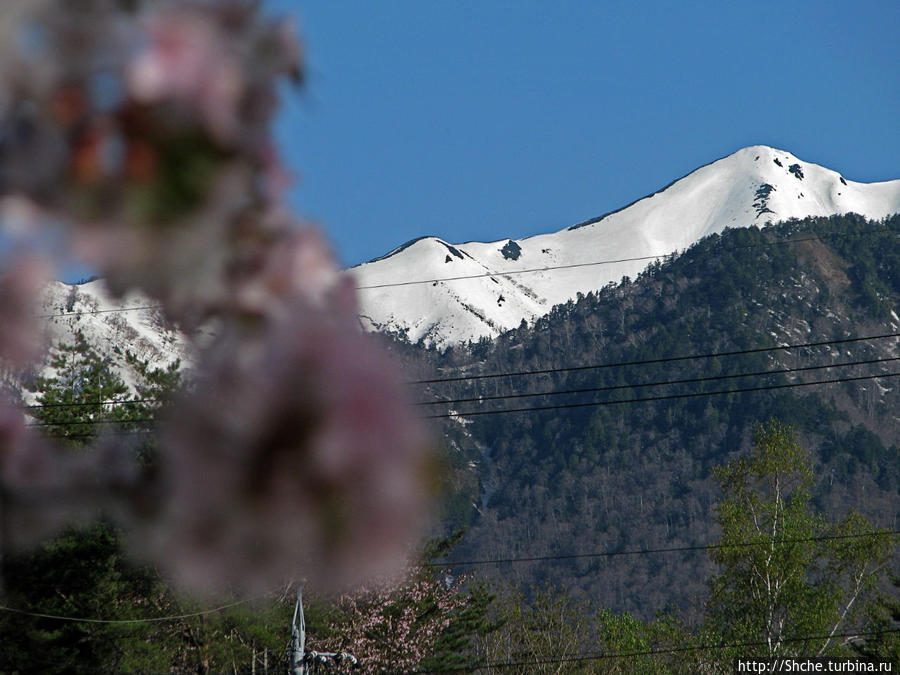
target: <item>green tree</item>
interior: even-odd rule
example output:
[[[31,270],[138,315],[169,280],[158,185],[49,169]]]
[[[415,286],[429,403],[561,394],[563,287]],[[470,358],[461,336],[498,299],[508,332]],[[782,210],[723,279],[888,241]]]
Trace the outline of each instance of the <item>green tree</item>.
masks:
[[[855,627],[854,622],[871,599],[893,544],[889,536],[855,536],[874,532],[872,527],[862,516],[852,513],[837,523],[812,510],[810,500],[813,474],[810,457],[798,442],[792,429],[774,420],[755,428],[753,449],[748,457],[736,459],[715,471],[724,493],[716,509],[716,519],[723,531],[719,547],[710,554],[720,571],[711,580],[708,620],[713,631],[727,644],[753,643],[754,647],[739,647],[740,654],[756,653],[765,656],[834,655],[849,653],[836,636]]]
[[[167,649],[172,645],[158,640],[161,627],[150,623],[124,623],[131,620],[171,612],[174,604],[156,571],[130,563],[122,554],[122,533],[99,513],[97,522],[73,524],[56,537],[29,551],[4,555],[0,564],[4,604],[36,614],[103,620],[99,621],[75,621],[22,614],[0,614],[0,672],[86,673],[102,667],[119,672],[150,672],[168,669]],[[179,383],[178,362],[159,370],[131,359],[141,380],[135,397],[122,379],[79,332],[73,345],[61,343],[52,350],[49,376],[35,380],[39,405],[28,410],[38,423],[46,428],[47,434],[70,446],[72,452],[86,452],[85,445],[107,425],[126,431],[146,427],[160,403]],[[142,458],[150,457],[153,441],[147,440],[134,446]]]
[[[604,608],[595,617],[598,633],[598,640],[606,657],[596,661],[596,672],[613,673],[640,673],[644,674],[689,673],[704,672],[704,655],[700,652],[689,649],[705,639],[703,635],[695,635],[673,614],[660,614],[652,621],[642,621],[626,613],[618,614]]]
[[[432,652],[422,660],[420,667],[423,671],[446,672],[472,670],[478,667],[481,662],[476,650],[477,641],[499,629],[502,623],[490,616],[496,597],[484,582],[472,582],[467,591],[457,590],[457,601],[452,607],[447,619],[446,628],[440,633],[432,647]]]
[[[178,620],[161,624],[151,639],[155,647],[164,649],[166,654],[166,667],[157,670],[170,673],[199,674],[235,672],[282,673],[285,646],[288,639],[293,604],[288,597],[261,599],[251,603],[236,602],[227,598],[219,598],[215,602],[221,606],[230,606],[221,611],[208,612],[209,599],[203,603],[177,595],[170,587],[164,587],[162,596],[157,599],[157,611],[168,616],[184,616]],[[138,660],[132,672],[141,673],[152,670]]]
[[[900,666],[900,619],[900,576],[892,575],[891,594],[884,593],[871,609],[866,628],[866,632],[873,633],[861,644],[854,646],[861,655],[866,657],[885,658],[890,659],[895,668]]]
[[[502,594],[496,605],[494,621],[499,625],[497,629],[479,640],[479,650],[483,660],[483,671],[490,673],[580,673],[593,672],[597,664],[590,661],[577,660],[579,656],[592,649],[595,643],[594,631],[589,618],[591,612],[585,604],[570,597],[565,588],[548,584],[539,588],[533,588],[528,596],[522,589],[513,589]]]
[[[87,341],[83,333],[77,332],[75,344],[60,343],[53,349],[49,365],[54,375],[36,379],[39,407],[32,408],[30,412],[45,429],[48,435],[65,439],[77,446],[84,446],[108,425],[127,430],[138,429],[152,417],[156,404],[146,399],[160,393],[162,389],[177,386],[178,380],[178,364],[165,369],[150,369],[146,363],[140,364],[146,381],[138,396],[132,395],[123,379],[114,371],[109,360],[102,357]]]
[[[150,612],[141,600],[151,595],[158,583],[151,572],[129,564],[122,558],[118,531],[107,524],[99,522],[90,525],[74,526],[32,551],[3,557],[4,605],[25,610],[30,614],[4,613],[0,618],[0,672],[89,673],[101,668],[124,672],[146,672],[162,665],[159,649],[149,640],[154,630],[151,624],[105,623],[101,621],[125,621]],[[88,621],[59,620],[55,616],[84,618]],[[134,669],[127,667],[139,654],[140,666]]]

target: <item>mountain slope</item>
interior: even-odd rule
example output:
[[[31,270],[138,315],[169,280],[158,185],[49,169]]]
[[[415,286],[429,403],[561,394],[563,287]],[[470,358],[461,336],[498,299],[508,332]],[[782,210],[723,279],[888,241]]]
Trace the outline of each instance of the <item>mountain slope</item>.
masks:
[[[900,352],[900,215],[876,224],[856,216],[832,216],[761,228],[735,229],[703,239],[683,255],[647,270],[634,281],[587,295],[493,341],[442,352],[401,345],[397,349],[421,360],[415,377],[449,377],[416,389],[421,401],[452,401],[427,407],[429,415],[455,410],[463,416],[442,421],[441,430],[456,472],[444,517],[469,526],[455,559],[474,560],[558,555],[572,558],[479,567],[478,572],[527,584],[549,580],[601,605],[651,616],[668,605],[688,608],[703,597],[711,564],[703,551],[667,556],[590,557],[592,552],[700,546],[716,539],[712,508],[719,493],[711,471],[748,446],[752,425],[774,417],[796,427],[815,464],[817,506],[838,518],[854,507],[879,527],[895,528],[900,501]],[[724,358],[672,358],[891,334],[895,336],[798,349],[749,352]],[[535,372],[540,375],[472,378],[480,374]],[[621,364],[638,361],[643,365],[578,369],[593,364]],[[849,381],[790,388],[794,384],[841,379]],[[502,409],[527,409],[501,414],[485,414]]]
[[[876,220],[900,211],[900,180],[870,184],[856,183],[829,169],[803,161],[788,152],[764,146],[752,146],[700,168],[659,191],[616,211],[558,232],[514,240],[450,244],[438,238],[426,237],[407,243],[387,255],[352,269],[361,292],[362,320],[367,329],[403,333],[411,342],[422,341],[440,347],[496,335],[550,312],[552,307],[627,276],[634,277],[652,261],[647,256],[662,256],[683,250],[703,237],[731,227],[746,227],[791,219],[853,212]],[[529,270],[563,266],[573,267],[525,273]],[[602,265],[590,264],[599,261],[621,261]]]

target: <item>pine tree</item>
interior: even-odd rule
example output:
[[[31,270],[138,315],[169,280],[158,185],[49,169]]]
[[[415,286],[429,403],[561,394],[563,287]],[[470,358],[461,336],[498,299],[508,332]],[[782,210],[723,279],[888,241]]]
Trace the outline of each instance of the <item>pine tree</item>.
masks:
[[[65,439],[77,446],[85,446],[109,424],[123,430],[136,430],[147,426],[141,423],[150,421],[155,404],[137,396],[131,395],[125,381],[112,369],[109,359],[104,359],[88,343],[83,333],[77,332],[75,345],[61,343],[53,349],[49,365],[55,374],[50,377],[38,378],[36,382],[39,406],[31,409],[31,413],[46,430],[46,434]],[[150,371],[144,363],[144,372],[152,379],[145,393],[151,394],[157,380],[163,386],[178,384],[165,378],[171,369]]]

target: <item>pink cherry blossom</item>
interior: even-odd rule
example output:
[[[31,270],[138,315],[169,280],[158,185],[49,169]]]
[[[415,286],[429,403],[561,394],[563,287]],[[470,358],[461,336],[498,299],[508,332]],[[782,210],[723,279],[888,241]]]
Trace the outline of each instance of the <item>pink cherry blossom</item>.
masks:
[[[421,660],[432,653],[438,639],[449,624],[451,615],[465,604],[465,598],[460,592],[461,578],[450,585],[427,572],[407,570],[399,582],[373,584],[341,597],[336,602],[343,619],[329,629],[327,637],[310,639],[309,648],[317,650],[352,653],[359,661],[359,665],[367,672],[413,672],[419,670]]]
[[[131,524],[136,551],[167,567],[175,577],[194,590],[265,589],[301,576],[333,588],[398,570],[426,514],[427,441],[405,397],[397,369],[357,327],[355,290],[340,272],[322,234],[303,226],[278,203],[286,178],[272,145],[270,126],[280,77],[300,78],[300,51],[289,25],[264,18],[257,4],[236,0],[122,4],[36,2],[31,6],[18,0],[0,8],[0,33],[6,19],[19,26],[25,43],[18,50],[0,43],[0,101],[0,124],[8,128],[0,161],[0,199],[41,209],[39,222],[65,229],[70,250],[102,274],[115,294],[137,289],[157,300],[188,334],[203,322],[214,322],[216,338],[200,354],[186,388],[167,411],[159,430],[160,462],[156,472],[138,473],[125,436],[105,435],[75,456],[24,425],[22,410],[0,404],[0,505],[17,532],[43,534],[67,516],[87,516],[100,507]],[[21,259],[0,278],[0,357],[19,365],[35,355],[34,304],[42,271],[33,259]]]

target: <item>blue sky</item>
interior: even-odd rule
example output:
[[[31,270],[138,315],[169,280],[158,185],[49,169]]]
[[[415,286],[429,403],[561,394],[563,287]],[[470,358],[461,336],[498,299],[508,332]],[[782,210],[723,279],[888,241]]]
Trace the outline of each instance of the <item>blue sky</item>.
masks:
[[[864,182],[900,178],[900,4],[893,0],[870,2],[586,2],[389,0],[377,2],[266,0],[271,11],[294,14],[306,46],[308,81],[301,93],[288,95],[276,129],[282,152],[299,179],[289,198],[298,212],[321,224],[344,265],[371,259],[412,238],[430,233],[456,242],[517,237],[558,229],[626,204],[711,161],[750,144],[773,145]]]

